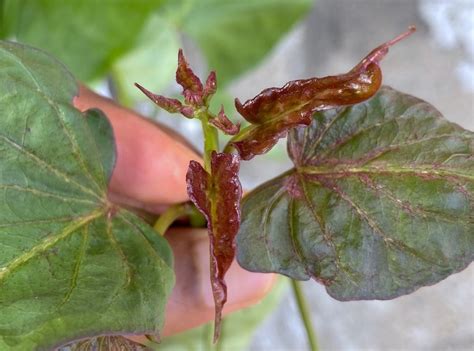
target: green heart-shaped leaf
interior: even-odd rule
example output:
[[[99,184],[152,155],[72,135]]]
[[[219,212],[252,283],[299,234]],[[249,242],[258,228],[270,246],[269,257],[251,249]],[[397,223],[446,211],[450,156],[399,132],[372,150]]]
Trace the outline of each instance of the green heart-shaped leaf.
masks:
[[[0,305],[0,350],[47,349],[74,339],[101,334],[140,333],[156,333],[163,323],[164,307],[174,282],[171,251],[166,241],[134,215],[110,203],[107,199],[107,185],[113,168],[115,151],[111,126],[99,110],[92,110],[82,114],[70,104],[77,93],[77,83],[64,67],[46,54],[31,48],[7,42],[0,42]]]
[[[292,130],[287,146],[295,168],[261,186],[248,195],[243,202],[243,221],[237,239],[239,263],[250,271],[278,272],[300,280],[313,278],[325,284],[330,295],[340,300],[363,299],[388,299],[409,293],[422,286],[433,284],[466,267],[474,258],[474,134],[446,120],[430,105],[418,99],[385,87],[369,101],[349,107],[316,114],[310,127]]]

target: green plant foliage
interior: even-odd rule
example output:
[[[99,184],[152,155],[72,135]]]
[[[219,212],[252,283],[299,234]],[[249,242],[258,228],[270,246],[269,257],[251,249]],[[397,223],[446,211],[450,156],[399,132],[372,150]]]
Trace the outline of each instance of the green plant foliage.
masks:
[[[219,84],[223,85],[250,68],[263,58],[282,36],[299,20],[306,14],[313,3],[313,0],[243,0],[239,1],[231,0],[180,0],[176,1],[169,1],[165,9],[166,16],[175,24],[176,28],[196,41],[205,54],[209,67],[218,73]]]
[[[77,91],[77,83],[63,66],[46,54],[22,45],[5,42],[0,43],[0,173],[0,350],[20,350],[47,349],[78,338],[107,333],[157,333],[163,322],[164,307],[174,282],[171,251],[166,241],[134,215],[109,203],[107,199],[107,187],[115,159],[114,142],[111,128],[101,111],[91,110],[82,114],[70,104]]]
[[[289,137],[288,148],[295,168],[261,186],[248,195],[243,202],[243,219],[238,238],[238,260],[243,267],[252,271],[277,272],[302,280],[313,278],[325,284],[330,295],[341,300],[364,299],[388,299],[412,292],[422,286],[433,284],[466,267],[474,258],[474,134],[446,120],[430,104],[384,86],[372,100],[352,106],[315,114],[311,127],[295,129]]]
[[[60,59],[81,81],[89,81],[100,77],[111,69],[118,84],[120,97],[130,105],[143,97],[133,86],[134,81],[139,81],[155,90],[161,90],[171,83],[174,70],[175,55],[181,43],[180,33],[195,40],[204,53],[210,68],[218,70],[220,83],[225,84],[260,61],[283,35],[306,13],[312,4],[312,0],[246,0],[242,1],[224,0],[126,0],[99,2],[92,0],[65,1],[61,0],[0,0],[0,38],[12,37],[20,41],[48,51]]]
[[[239,351],[247,349],[257,328],[272,311],[277,307],[281,300],[282,296],[288,288],[288,280],[280,278],[276,285],[268,295],[257,305],[235,312],[224,317],[222,327],[221,338],[216,346],[216,350],[235,351]],[[161,343],[157,345],[151,343],[147,346],[157,351],[209,351],[212,333],[212,322],[203,326],[169,337],[163,339]]]
[[[151,88],[157,91],[163,90],[168,87],[173,80],[175,75],[176,55],[180,47],[181,43],[178,33],[176,31],[163,16],[157,14],[153,14],[140,35],[133,49],[122,58],[121,58],[113,65],[113,77],[118,86],[119,100],[122,101],[129,99],[135,101],[146,98],[134,85],[135,81],[143,85]]]
[[[14,36],[18,41],[29,44],[47,51],[59,58],[79,79],[86,81],[98,77],[107,72],[112,62],[132,48],[139,34],[152,12],[160,7],[162,0],[124,0],[112,1],[78,0],[69,1],[59,0],[7,0],[4,12],[9,35]]]

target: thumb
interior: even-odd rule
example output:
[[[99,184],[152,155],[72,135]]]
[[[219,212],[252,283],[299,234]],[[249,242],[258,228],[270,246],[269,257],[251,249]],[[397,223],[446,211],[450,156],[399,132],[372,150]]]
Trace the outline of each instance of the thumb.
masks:
[[[117,159],[110,185],[111,198],[130,205],[141,207],[153,212],[159,211],[162,206],[178,202],[187,201],[185,177],[190,160],[200,160],[200,156],[188,146],[181,136],[167,130],[129,110],[116,104],[110,99],[100,96],[81,86],[79,94],[74,100],[74,106],[82,111],[92,108],[99,108],[106,114],[113,128],[117,151]]]

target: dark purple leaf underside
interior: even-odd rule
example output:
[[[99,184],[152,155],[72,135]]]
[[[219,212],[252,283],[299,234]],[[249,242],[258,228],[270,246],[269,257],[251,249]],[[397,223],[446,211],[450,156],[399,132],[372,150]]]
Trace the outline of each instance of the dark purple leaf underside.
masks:
[[[238,174],[240,161],[237,155],[213,152],[211,159],[211,170],[212,176],[206,172],[202,166],[196,161],[191,161],[187,174],[187,185],[189,197],[206,218],[208,223],[208,229],[210,240],[211,282],[215,303],[215,325],[214,340],[217,340],[219,336],[222,310],[227,298],[227,289],[224,277],[235,257],[235,237],[238,231],[240,222],[240,201],[242,193]]]
[[[341,106],[351,105],[365,101],[374,95],[381,86],[382,74],[378,64],[388,51],[389,47],[401,40],[414,31],[412,26],[408,31],[376,48],[348,73],[334,76],[291,81],[281,88],[269,88],[264,90],[256,96],[242,104],[237,98],[235,102],[238,112],[252,125],[248,127],[247,131],[233,141],[233,145],[237,148],[242,159],[248,160],[259,154],[265,153],[273,147],[280,138],[285,137],[288,131],[294,127],[311,124],[311,116],[314,112],[326,110]]]

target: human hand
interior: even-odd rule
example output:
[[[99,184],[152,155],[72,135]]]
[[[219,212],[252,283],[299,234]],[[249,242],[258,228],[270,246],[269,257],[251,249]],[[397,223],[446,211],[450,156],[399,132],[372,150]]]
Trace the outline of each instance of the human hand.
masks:
[[[75,98],[74,104],[79,110],[84,111],[90,108],[99,108],[106,114],[113,128],[117,147],[117,160],[110,184],[109,191],[111,200],[126,204],[158,214],[170,204],[187,201],[185,177],[190,159],[201,161],[200,156],[188,146],[182,137],[141,117],[132,111],[115,104],[112,100],[100,96],[81,86],[79,96]],[[214,302],[209,279],[209,241],[204,229],[170,229],[166,235],[174,254],[175,259],[176,285],[168,302],[165,314],[165,325],[160,336],[168,336],[206,323],[214,319]],[[253,273],[243,270],[235,261],[226,275],[228,290],[228,301],[224,309],[224,314],[247,307],[258,302],[270,291],[275,279],[273,274]],[[138,342],[141,338],[132,338]]]

